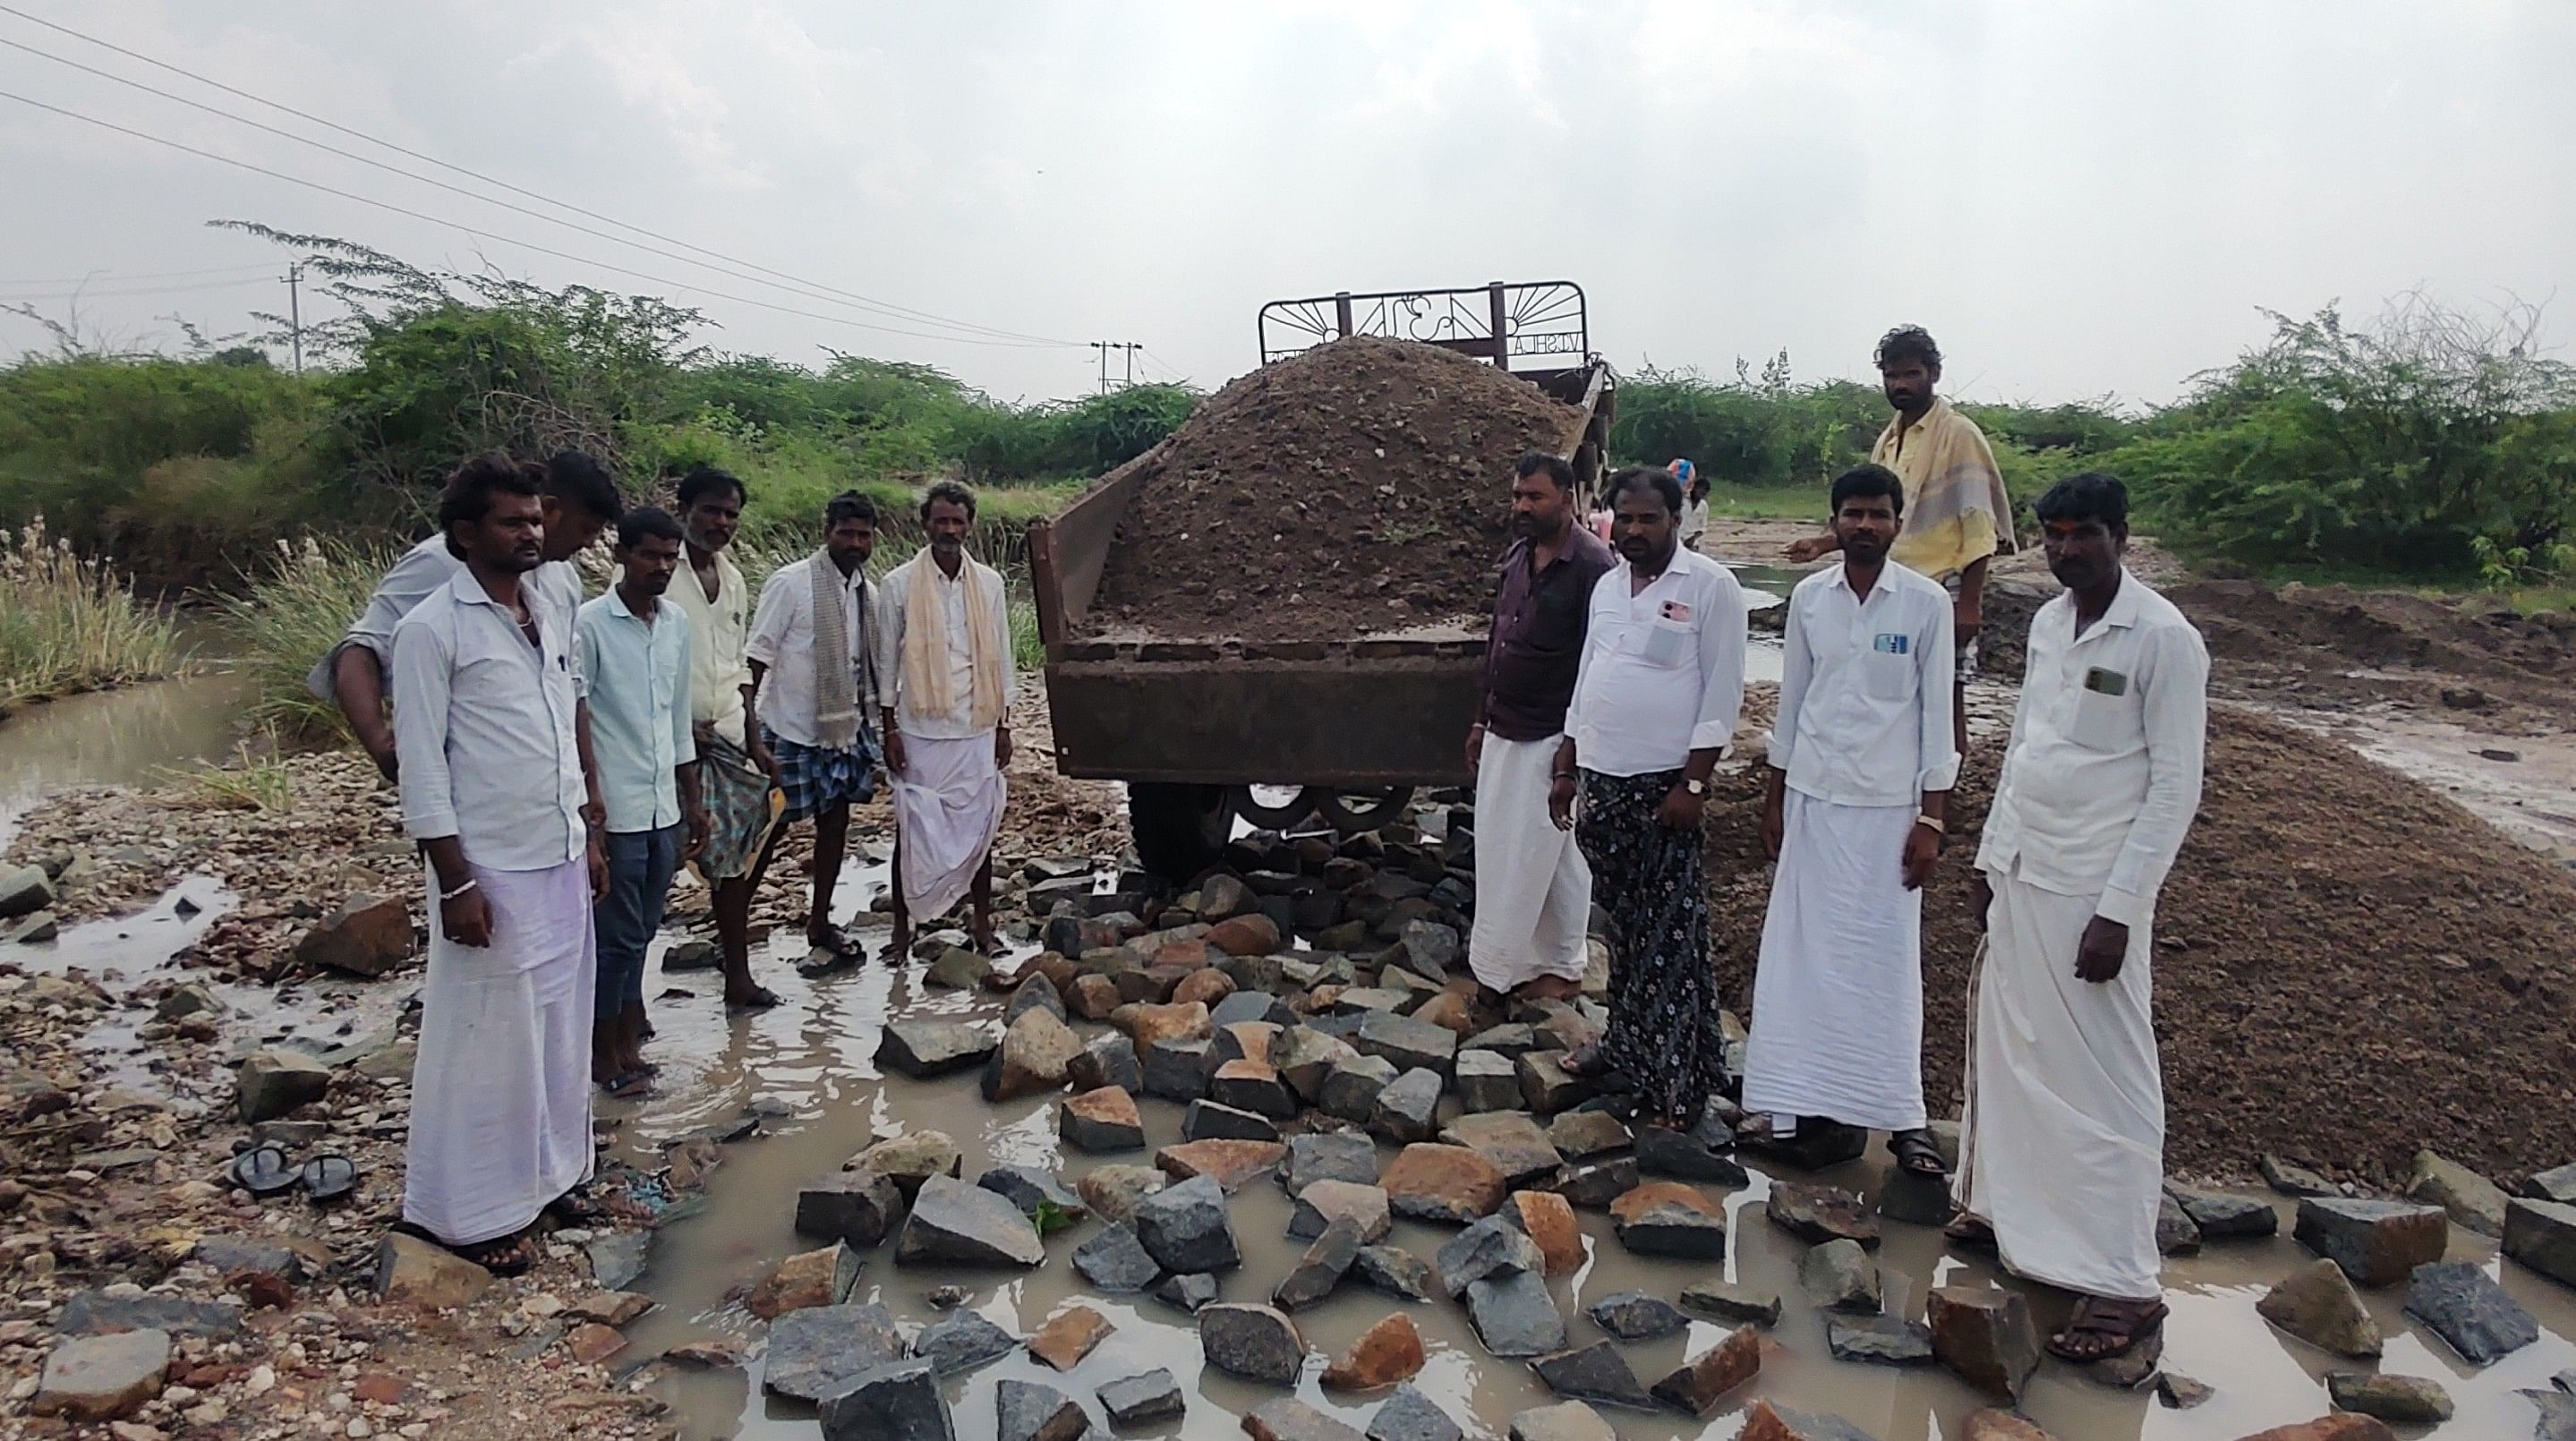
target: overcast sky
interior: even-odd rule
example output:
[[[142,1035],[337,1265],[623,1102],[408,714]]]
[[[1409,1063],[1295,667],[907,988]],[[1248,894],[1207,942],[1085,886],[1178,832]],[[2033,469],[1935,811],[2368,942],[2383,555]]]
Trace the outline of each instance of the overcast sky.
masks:
[[[176,344],[173,311],[218,334],[285,300],[273,247],[203,225],[229,216],[357,239],[419,262],[490,263],[536,280],[657,293],[704,306],[718,347],[819,363],[827,347],[936,364],[1002,397],[1069,396],[1093,386],[1092,339],[1143,342],[1146,374],[1214,386],[1254,363],[1254,311],[1274,296],[1565,277],[1589,290],[1593,344],[1618,365],[1730,367],[1786,347],[1799,375],[1864,375],[1874,337],[1900,320],[1930,326],[1949,355],[1949,389],[1981,399],[2171,398],[2187,378],[2263,335],[2261,308],[2363,312],[2418,286],[2456,304],[2553,299],[2552,339],[2576,338],[2576,85],[2576,4],[2566,0],[1962,0],[1958,3],[1200,3],[874,5],[837,0],[407,0],[4,0],[0,3],[456,165],[831,289],[1072,346],[971,345],[949,326],[830,306],[465,199],[2,46],[0,89],[436,217],[414,220],[0,99],[0,296],[62,314],[72,278],[89,275],[82,319],[117,338]],[[0,37],[416,169],[411,161],[2,12]],[[0,314],[0,354],[44,343],[37,326]],[[767,311],[692,285],[841,319]],[[938,333],[933,339],[859,329],[858,320]]]

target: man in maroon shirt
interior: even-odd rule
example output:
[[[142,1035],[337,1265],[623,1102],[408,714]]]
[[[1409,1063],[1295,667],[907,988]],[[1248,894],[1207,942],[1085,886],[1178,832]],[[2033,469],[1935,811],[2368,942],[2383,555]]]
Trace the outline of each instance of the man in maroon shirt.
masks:
[[[1560,456],[1532,453],[1518,461],[1513,488],[1513,541],[1502,560],[1477,722],[1466,740],[1467,761],[1477,775],[1475,846],[1477,893],[1468,960],[1481,986],[1498,993],[1567,1000],[1578,992],[1586,961],[1585,930],[1591,902],[1591,875],[1574,837],[1554,824],[1548,812],[1550,776],[1585,645],[1590,596],[1598,579],[1618,563],[1609,546],[1579,523],[1574,471]]]

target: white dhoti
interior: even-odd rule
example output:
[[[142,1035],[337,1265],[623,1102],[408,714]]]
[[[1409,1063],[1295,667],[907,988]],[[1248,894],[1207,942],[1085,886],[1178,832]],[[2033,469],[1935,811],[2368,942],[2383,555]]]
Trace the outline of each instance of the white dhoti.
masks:
[[[2151,1019],[2151,928],[2132,926],[2124,968],[2111,982],[2089,983],[2075,976],[2076,953],[2099,897],[2062,895],[1989,871],[1994,901],[1971,989],[1962,1154],[1954,1192],[1961,1207],[1993,1226],[2005,1265],[2018,1274],[2077,1292],[2118,1299],[2152,1299],[2161,1295],[2155,1225],[2161,1199],[2164,1110],[2157,1047]]]
[[[1920,956],[1922,894],[1903,885],[1903,851],[1920,810],[1916,806],[1866,807],[1840,805],[1791,790],[1785,795],[1785,831],[1760,948],[1742,1099],[1746,1111],[1782,1117],[1820,1117],[1864,1127],[1895,1131],[1921,1128],[1927,1120],[1921,1075],[1922,987]]]
[[[1481,745],[1475,803],[1475,908],[1467,956],[1479,984],[1502,993],[1535,979],[1552,976],[1580,982],[1587,959],[1586,926],[1591,904],[1592,876],[1572,833],[1556,827],[1547,810],[1552,771],[1562,736],[1521,743],[1488,735]]]
[[[591,1047],[596,964],[587,866],[574,860],[543,871],[471,870],[493,916],[492,945],[479,949],[448,942],[440,931],[432,876],[431,927],[405,1167],[403,1218],[451,1245],[467,1245],[511,1235],[535,1221],[543,1208],[590,1176],[593,1163]]]
[[[904,736],[905,773],[891,778],[902,874],[898,879],[908,913],[916,920],[931,920],[946,914],[969,890],[999,832],[1007,798],[1007,784],[994,757],[995,734],[988,732],[954,741]]]

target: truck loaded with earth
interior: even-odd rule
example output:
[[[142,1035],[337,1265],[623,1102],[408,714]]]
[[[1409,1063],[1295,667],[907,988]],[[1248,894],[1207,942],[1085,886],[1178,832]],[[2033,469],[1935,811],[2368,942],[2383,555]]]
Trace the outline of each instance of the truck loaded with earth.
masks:
[[[1348,833],[1374,828],[1400,815],[1415,787],[1467,782],[1461,743],[1474,715],[1513,462],[1532,450],[1569,458],[1587,494],[1601,477],[1613,403],[1613,376],[1590,348],[1582,291],[1571,283],[1497,284],[1466,290],[1353,295],[1275,302],[1261,310],[1262,366],[1211,395],[1171,437],[1102,478],[1062,513],[1029,526],[1028,545],[1060,774],[1126,782],[1137,853],[1151,870],[1185,880],[1211,861],[1239,819],[1281,829],[1316,817]]]

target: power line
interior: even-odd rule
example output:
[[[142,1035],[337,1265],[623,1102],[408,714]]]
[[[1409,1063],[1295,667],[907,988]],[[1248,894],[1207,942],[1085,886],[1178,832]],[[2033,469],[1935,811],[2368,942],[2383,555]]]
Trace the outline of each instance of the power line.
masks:
[[[270,283],[273,273],[243,279],[199,284],[99,290],[82,289],[46,294],[0,295],[0,302],[13,303],[99,299],[153,295],[204,292]]]
[[[249,264],[186,270],[128,273],[105,267],[78,275],[28,279],[0,280],[0,288],[34,285],[83,284],[95,281],[120,285],[129,281],[189,277],[258,271],[264,274],[273,270],[273,263],[259,262]]]
[[[400,145],[239,88],[1,3],[0,13],[4,13],[266,107],[429,164],[578,215],[793,283],[779,288],[809,287],[808,298],[826,298],[811,293],[819,290],[882,314],[1015,340],[1071,347],[1079,343],[965,322],[914,308],[876,300],[861,294],[800,277],[616,219]],[[694,264],[706,264],[577,225],[455,187],[226,112],[14,42],[0,41],[40,56],[246,124],[430,184],[489,203],[520,211],[539,219]],[[724,272],[765,284],[775,284],[728,270]]]
[[[1014,348],[1061,348],[1061,342],[1001,340],[906,330],[784,306],[593,259],[532,242],[477,229],[451,218],[439,217],[228,156],[7,91],[0,91],[0,97],[145,141],[410,218],[461,230],[468,234],[616,274],[736,303],[804,318],[885,333],[944,342]]]

